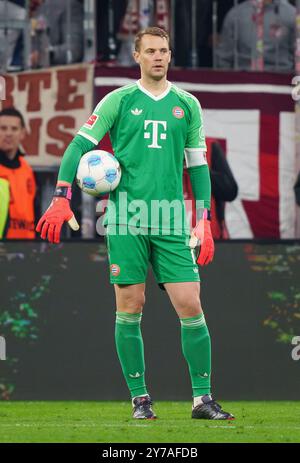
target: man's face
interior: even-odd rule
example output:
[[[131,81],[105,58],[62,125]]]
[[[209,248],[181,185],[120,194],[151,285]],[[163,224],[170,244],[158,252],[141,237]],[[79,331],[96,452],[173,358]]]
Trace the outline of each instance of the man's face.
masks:
[[[22,126],[20,118],[15,116],[0,116],[0,150],[1,150],[7,153],[13,153],[18,150],[19,146],[23,139],[25,130]]]
[[[140,48],[139,52],[134,51],[134,58],[137,63],[141,65],[141,72],[143,76],[149,77],[155,80],[160,80],[167,75],[168,66],[171,58],[171,52],[170,52],[167,39],[162,37],[146,34],[141,38]]]

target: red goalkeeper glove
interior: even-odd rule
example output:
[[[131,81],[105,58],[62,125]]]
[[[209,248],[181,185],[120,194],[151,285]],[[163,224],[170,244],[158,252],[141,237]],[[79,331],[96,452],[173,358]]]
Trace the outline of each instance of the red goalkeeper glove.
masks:
[[[37,232],[40,232],[41,239],[48,239],[49,242],[54,243],[60,243],[60,235],[62,226],[64,222],[68,222],[69,226],[75,231],[79,229],[79,226],[75,217],[70,207],[71,191],[71,187],[62,186],[58,186],[55,191],[53,199],[50,205],[38,222],[36,229]]]
[[[193,230],[191,234],[190,243],[189,243],[191,248],[195,248],[199,239],[200,243],[200,250],[199,254],[197,258],[197,264],[203,266],[209,264],[213,260],[214,254],[214,242],[211,231],[210,222],[208,218],[208,211],[209,210],[205,209],[202,218],[198,222]]]

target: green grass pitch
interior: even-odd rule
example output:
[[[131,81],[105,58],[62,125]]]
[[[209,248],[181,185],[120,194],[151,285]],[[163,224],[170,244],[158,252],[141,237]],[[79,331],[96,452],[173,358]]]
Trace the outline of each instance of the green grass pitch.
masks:
[[[190,416],[191,412],[191,402],[156,402],[154,408],[159,418],[154,421],[138,421],[131,418],[131,402],[0,402],[0,443],[43,443],[47,442],[66,443],[88,442],[99,443],[187,443],[216,442],[220,443],[251,442],[300,442],[299,402],[222,402],[223,408],[233,413],[236,417],[235,421],[192,420]]]

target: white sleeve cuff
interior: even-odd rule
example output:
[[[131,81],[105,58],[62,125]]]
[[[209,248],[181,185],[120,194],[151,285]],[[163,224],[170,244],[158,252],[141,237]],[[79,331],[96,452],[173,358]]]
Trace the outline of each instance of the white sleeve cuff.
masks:
[[[207,164],[206,153],[206,151],[200,148],[185,148],[185,151],[184,149],[186,164],[187,168],[192,167],[199,166]]]
[[[86,134],[86,133],[81,131],[80,129],[77,133],[77,134],[82,136],[90,141],[96,145],[98,145],[99,142],[93,137],[90,135]]]

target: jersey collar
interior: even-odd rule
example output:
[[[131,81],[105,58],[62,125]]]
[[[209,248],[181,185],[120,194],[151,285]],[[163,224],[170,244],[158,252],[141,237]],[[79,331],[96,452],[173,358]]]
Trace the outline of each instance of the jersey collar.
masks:
[[[165,91],[161,94],[157,96],[155,96],[147,90],[141,85],[140,80],[138,80],[137,83],[138,88],[144,93],[152,99],[156,101],[158,101],[164,98],[169,92],[171,88],[171,82],[167,81],[167,87]]]

